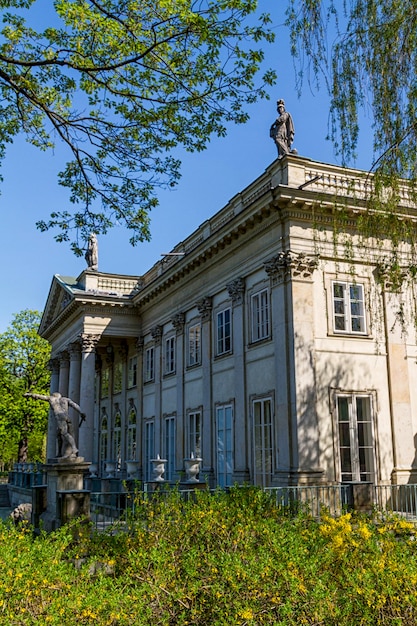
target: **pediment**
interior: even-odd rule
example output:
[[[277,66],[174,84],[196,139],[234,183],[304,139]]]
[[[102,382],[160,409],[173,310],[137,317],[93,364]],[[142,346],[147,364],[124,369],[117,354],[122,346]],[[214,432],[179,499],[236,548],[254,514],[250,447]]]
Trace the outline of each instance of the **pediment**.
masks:
[[[63,279],[62,277],[54,276],[41,322],[39,330],[39,334],[43,337],[43,334],[71,303],[74,299],[74,288],[77,286],[76,279],[70,278]]]

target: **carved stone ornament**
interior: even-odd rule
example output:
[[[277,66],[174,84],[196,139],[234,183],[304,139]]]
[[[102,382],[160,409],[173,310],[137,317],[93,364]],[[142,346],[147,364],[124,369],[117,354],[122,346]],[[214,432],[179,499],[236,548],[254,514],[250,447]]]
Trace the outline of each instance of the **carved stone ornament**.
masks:
[[[184,329],[185,321],[185,314],[181,312],[174,315],[174,316],[171,321],[173,325],[177,335],[182,334]]]
[[[278,254],[268,261],[263,264],[267,275],[274,279],[283,280],[286,278],[297,278],[305,279],[310,278],[314,271],[318,266],[318,255],[308,256],[303,253],[295,253],[289,250]]]
[[[377,266],[375,272],[377,281],[380,283],[384,291],[390,292],[391,291],[398,291],[401,287],[402,283],[406,282],[407,278],[407,274],[405,270],[398,269],[395,273],[387,264],[382,263]]]
[[[162,327],[161,325],[157,325],[151,329],[151,334],[155,342],[155,345],[159,345],[161,344],[162,336]]]
[[[144,336],[142,335],[143,336],[139,336],[136,341],[136,346],[137,350],[139,353],[143,352],[144,344]]]
[[[229,295],[232,299],[232,303],[235,305],[240,305],[243,301],[243,297],[245,289],[245,282],[243,278],[238,278],[226,285]]]
[[[212,308],[212,298],[210,297],[204,297],[204,298],[197,302],[197,307],[201,316],[202,322],[207,321],[210,319]]]
[[[81,336],[80,334],[81,346],[82,352],[86,353],[87,352],[94,352],[97,344],[100,339],[101,335],[86,334],[82,334]]]

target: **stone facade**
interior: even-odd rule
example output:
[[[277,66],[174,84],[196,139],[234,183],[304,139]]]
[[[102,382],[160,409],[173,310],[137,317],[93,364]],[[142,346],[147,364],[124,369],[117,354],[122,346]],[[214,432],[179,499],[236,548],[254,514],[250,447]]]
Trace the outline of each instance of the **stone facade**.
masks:
[[[81,456],[98,464],[98,474],[104,476],[106,463],[114,464],[117,477],[126,477],[126,461],[138,461],[138,479],[151,480],[152,458],[167,458],[165,478],[173,482],[184,478],[184,458],[202,457],[201,475],[212,485],[248,481],[262,486],[350,482],[398,483],[413,482],[417,470],[415,443],[417,428],[417,355],[414,328],[406,335],[396,322],[396,300],[388,284],[377,279],[378,251],[370,262],[356,247],[355,218],[365,207],[368,180],[365,173],[320,163],[289,154],[276,161],[256,180],[175,249],[177,253],[158,262],[143,276],[110,275],[87,269],[76,279],[54,276],[39,333],[52,344],[52,388],[77,401],[88,419],[79,427],[73,416]],[[349,261],[332,234],[332,212],[342,206],[347,216],[344,237],[352,242]],[[55,457],[54,425],[50,423],[48,457]],[[404,299],[415,297],[409,282]]]

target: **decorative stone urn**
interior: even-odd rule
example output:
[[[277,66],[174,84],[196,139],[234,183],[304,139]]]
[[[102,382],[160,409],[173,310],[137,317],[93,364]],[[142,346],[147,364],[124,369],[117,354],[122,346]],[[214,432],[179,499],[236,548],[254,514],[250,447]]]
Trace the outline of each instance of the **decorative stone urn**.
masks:
[[[106,477],[107,478],[114,478],[115,476],[116,466],[116,462],[114,461],[106,461],[105,467]]]
[[[155,482],[163,482],[164,480],[163,475],[165,472],[165,465],[167,461],[167,459],[161,459],[159,453],[156,458],[157,459],[151,459],[151,461],[153,468],[153,475],[152,480]]]
[[[96,462],[92,462],[89,467],[89,471],[90,477],[94,478],[97,477],[98,471],[98,463]]]
[[[198,483],[197,475],[199,474],[200,470],[200,464],[203,458],[198,458],[194,457],[194,453],[192,451],[190,458],[184,459],[184,463],[186,476],[186,483]]]
[[[127,460],[126,463],[127,477],[129,478],[133,478],[137,477],[137,474],[139,466],[139,461],[135,460]]]

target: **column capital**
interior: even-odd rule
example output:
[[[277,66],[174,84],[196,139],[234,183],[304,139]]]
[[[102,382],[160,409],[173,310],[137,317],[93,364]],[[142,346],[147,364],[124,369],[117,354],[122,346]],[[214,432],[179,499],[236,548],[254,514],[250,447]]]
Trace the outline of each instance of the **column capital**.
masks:
[[[155,325],[151,330],[151,334],[155,342],[155,345],[158,346],[161,344],[162,336],[162,326],[160,325]]]
[[[185,320],[185,314],[182,312],[175,314],[171,321],[173,325],[177,335],[178,335],[182,334],[184,330]]]
[[[101,337],[101,335],[91,334],[81,334],[80,337],[81,345],[81,349],[83,353],[94,352],[97,344]]]
[[[81,355],[81,343],[79,339],[77,339],[77,340],[68,344],[67,348],[70,358],[71,362],[73,360],[77,360]]]
[[[212,297],[207,296],[199,300],[196,304],[198,309],[201,316],[202,321],[204,322],[209,320],[211,315],[212,309]]]
[[[279,253],[264,263],[265,270],[269,277],[278,282],[291,279],[310,279],[314,271],[318,266],[318,255],[307,255],[303,252],[298,253],[288,250]]]
[[[50,370],[52,374],[58,374],[59,372],[59,365],[60,367],[59,359],[56,357],[52,358],[50,358],[47,364],[48,369]]]
[[[245,289],[245,282],[243,278],[240,277],[225,285],[231,298],[233,305],[239,305],[243,303],[243,297]]]
[[[144,336],[142,335],[138,337],[136,341],[136,348],[139,353],[141,353],[143,352],[144,344]]]
[[[65,349],[65,350],[60,351],[57,355],[60,365],[60,367],[69,367],[70,356],[69,352]]]

